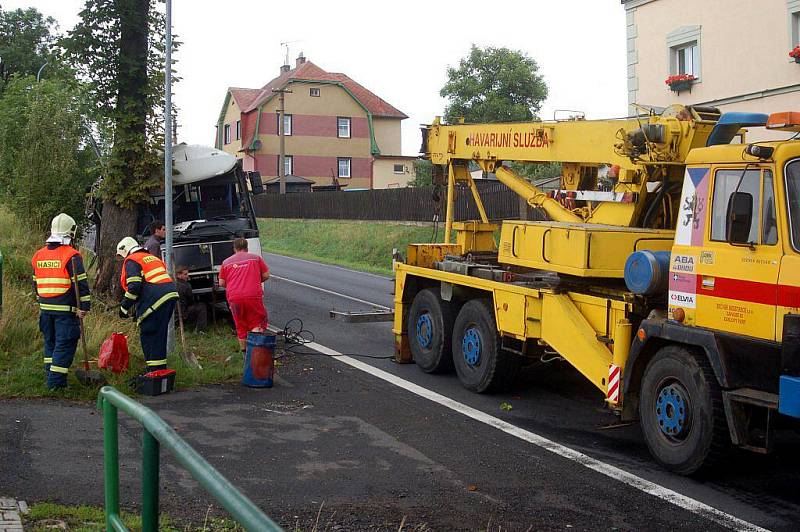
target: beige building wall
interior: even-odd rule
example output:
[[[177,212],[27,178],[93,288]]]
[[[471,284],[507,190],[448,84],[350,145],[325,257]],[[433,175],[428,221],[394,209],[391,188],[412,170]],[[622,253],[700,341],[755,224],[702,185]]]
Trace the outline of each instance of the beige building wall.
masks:
[[[800,109],[800,64],[795,63],[787,54],[800,38],[800,0],[626,0],[625,5],[627,21],[629,104],[664,106],[672,103],[713,105],[725,111],[777,112]],[[663,80],[676,72],[676,49],[695,40],[700,48],[695,65],[698,79],[688,91],[672,92]],[[765,134],[759,128],[751,132],[751,140],[758,140]]]
[[[376,141],[382,155],[398,155],[402,154],[401,145],[401,120],[396,118],[391,118],[373,117],[373,124]]]
[[[240,110],[233,97],[231,97],[225,115],[223,122],[223,132],[219,135],[223,142],[223,151],[224,151],[238,157],[241,157],[241,139],[236,139],[236,124],[241,115]],[[224,144],[224,125],[230,125],[231,131],[231,142],[228,144]]]
[[[404,157],[382,157],[375,158],[373,165],[373,189],[399,188],[406,187],[415,177],[414,158]],[[402,172],[395,171],[395,166],[403,166]]]
[[[366,117],[365,111],[350,97],[348,93],[339,86],[314,83],[304,83],[292,82],[286,87],[293,92],[285,94],[286,110],[287,114],[295,112],[309,115]],[[278,100],[277,95],[264,106],[265,111],[269,110],[274,113],[278,109]],[[320,97],[310,96],[310,88],[318,88],[320,92]]]

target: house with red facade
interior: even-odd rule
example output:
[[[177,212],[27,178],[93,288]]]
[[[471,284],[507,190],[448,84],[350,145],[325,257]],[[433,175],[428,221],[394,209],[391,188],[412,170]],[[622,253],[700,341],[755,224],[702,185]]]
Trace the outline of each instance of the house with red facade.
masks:
[[[216,147],[242,159],[244,170],[260,172],[264,182],[278,175],[279,146],[278,125],[279,95],[274,90],[288,90],[285,94],[285,173],[312,180],[317,185],[330,185],[336,180],[347,189],[368,189],[406,186],[414,177],[413,157],[401,156],[401,123],[407,116],[345,74],[327,72],[301,55],[293,69],[288,65],[281,66],[279,75],[259,89],[229,87],[217,123]]]

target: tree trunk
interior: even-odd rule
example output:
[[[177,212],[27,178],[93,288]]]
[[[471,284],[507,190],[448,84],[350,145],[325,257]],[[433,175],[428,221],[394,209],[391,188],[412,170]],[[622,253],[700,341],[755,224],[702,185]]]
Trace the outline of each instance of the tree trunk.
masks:
[[[148,79],[147,75],[148,19],[150,0],[115,0],[115,9],[120,21],[120,45],[119,66],[116,77],[118,88],[115,117],[115,135],[109,172],[121,176],[122,186],[116,190],[124,192],[126,187],[136,187],[144,176],[136,174],[146,171],[146,165],[141,164],[142,156],[146,151],[146,127],[149,108],[146,96]],[[121,289],[118,282],[121,265],[116,262],[116,245],[122,237],[136,235],[136,209],[125,207],[111,192],[104,200],[100,233],[100,246],[99,267],[94,290],[108,296],[121,297]]]
[[[99,293],[118,299],[123,295],[119,281],[122,262],[116,259],[116,248],[119,241],[126,236],[132,236],[136,234],[136,212],[122,208],[112,201],[106,199],[103,205],[98,258],[98,270],[94,290]]]

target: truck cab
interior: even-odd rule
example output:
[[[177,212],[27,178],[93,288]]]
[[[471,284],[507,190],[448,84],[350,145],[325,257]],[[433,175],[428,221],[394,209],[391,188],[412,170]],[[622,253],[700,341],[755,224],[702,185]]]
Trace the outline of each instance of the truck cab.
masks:
[[[632,347],[624,389],[641,390],[649,387],[635,368],[644,368],[640,356],[651,357],[666,345],[680,345],[703,354],[716,381],[732,443],[741,447],[766,453],[772,446],[771,436],[779,413],[800,418],[800,348],[796,331],[800,331],[800,143],[789,138],[785,141],[711,146],[692,150],[687,157],[674,243],[670,254],[666,318],[644,319]],[[653,439],[676,439],[662,427],[675,422],[674,430],[680,431],[681,415],[677,407],[690,401],[689,393],[666,381],[662,390],[655,390],[656,427]],[[658,408],[658,401],[663,399],[665,407],[671,405],[674,415]],[[784,125],[784,129],[798,132],[799,125]]]
[[[246,238],[250,253],[262,254],[259,232],[251,195],[263,193],[260,175],[256,172],[243,172],[241,160],[219,150],[201,146],[189,146],[181,144],[174,148],[173,204],[174,266],[186,266],[189,270],[189,281],[197,298],[213,303],[224,300],[224,288],[218,286],[217,278],[222,262],[234,253],[232,241],[236,238]],[[137,237],[142,243],[150,236],[153,220],[164,220],[164,188],[151,193],[149,203],[140,206],[137,224]],[[162,256],[166,249],[162,243]]]

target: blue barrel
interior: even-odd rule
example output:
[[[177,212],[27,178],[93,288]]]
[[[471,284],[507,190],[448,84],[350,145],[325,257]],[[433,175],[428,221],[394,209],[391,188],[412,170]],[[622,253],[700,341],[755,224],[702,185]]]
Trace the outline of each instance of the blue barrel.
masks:
[[[624,278],[626,285],[631,292],[642,295],[656,295],[666,293],[668,287],[670,256],[670,251],[654,251],[645,250],[633,252],[628,258],[624,268]]]
[[[274,350],[276,343],[276,336],[271,334],[263,333],[249,332],[247,336],[247,347],[244,362],[244,366],[242,384],[249,387],[266,388],[271,388],[273,384],[274,366]]]

